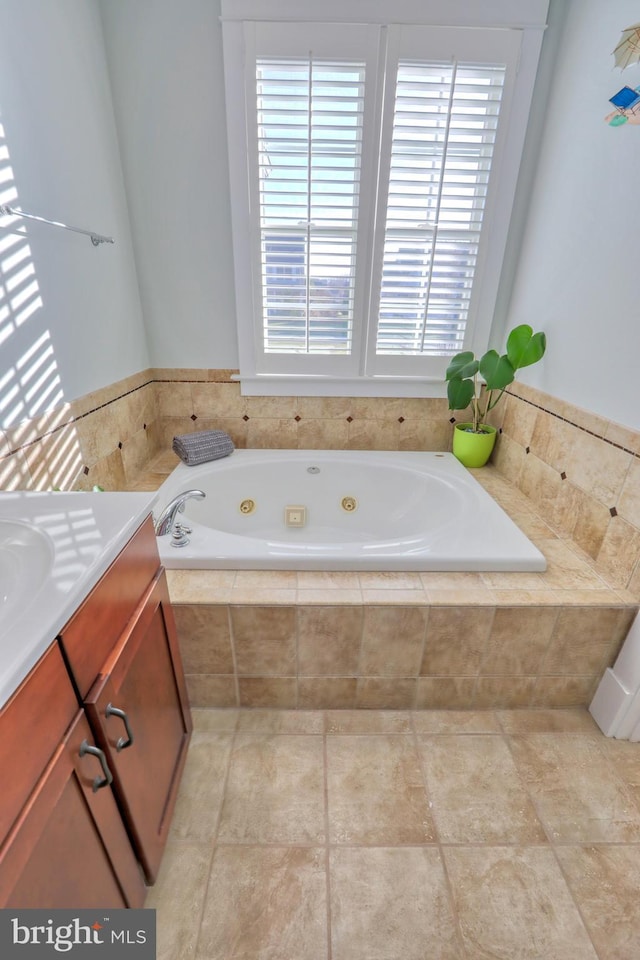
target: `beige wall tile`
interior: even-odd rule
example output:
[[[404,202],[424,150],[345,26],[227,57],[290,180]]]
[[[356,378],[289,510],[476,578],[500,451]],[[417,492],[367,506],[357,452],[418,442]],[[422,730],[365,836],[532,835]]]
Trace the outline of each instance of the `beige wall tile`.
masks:
[[[416,679],[408,679],[402,678],[390,679],[374,677],[362,677],[358,679],[356,695],[356,707],[367,709],[389,709],[396,710],[413,709],[415,705],[417,685]]]
[[[537,420],[546,415],[536,407],[512,396],[506,395],[501,402],[503,406],[502,430],[504,434],[521,447],[525,447],[532,444],[536,431]]]
[[[491,708],[522,708],[530,705],[536,680],[533,676],[528,677],[518,676],[512,677],[500,676],[496,677],[486,676],[480,676],[477,681],[474,693],[473,706],[478,709]]]
[[[595,676],[575,676],[559,677],[541,676],[536,679],[531,701],[531,706],[549,708],[587,706],[592,699],[600,679],[600,675]]]
[[[399,423],[396,430],[397,440],[397,449],[404,451],[416,450],[421,451],[451,451],[452,437],[452,426],[445,417],[441,420],[423,420],[405,419],[403,423]]]
[[[298,610],[298,672],[300,676],[320,677],[325,676],[349,677],[357,674],[360,655],[362,633],[363,611],[361,607],[351,607],[347,608],[314,606],[310,607],[301,606]]]
[[[519,485],[521,481],[521,475],[524,468],[526,456],[525,450],[521,445],[514,442],[506,434],[502,434],[498,437],[492,456],[492,463],[511,481]]]
[[[239,705],[243,707],[254,707],[295,709],[297,705],[297,682],[295,678],[258,678],[242,677],[238,679]]]
[[[540,409],[536,415],[535,424],[530,443],[533,454],[558,473],[564,471],[569,473],[569,466],[578,464],[575,451],[583,432],[576,430],[574,426],[547,413]],[[574,470],[571,474],[571,479],[575,481]],[[527,407],[526,403],[519,406]]]
[[[629,628],[629,614],[623,610],[587,607],[560,609],[546,656],[539,671],[545,675],[591,675],[601,673],[610,664],[617,653]]]
[[[247,423],[247,446],[251,448],[276,449],[297,449],[297,430],[298,424],[293,420],[265,419],[252,416]]]
[[[417,682],[416,709],[420,710],[457,709],[470,709],[473,705],[473,700],[476,681],[476,677],[419,677]]]
[[[597,560],[598,567],[612,585],[625,587],[629,584],[640,555],[640,531],[620,517],[613,517],[608,526]]]
[[[530,676],[537,674],[548,647],[559,612],[554,608],[502,607],[496,609],[486,650],[481,666],[481,674],[496,676],[501,675]]]
[[[158,415],[164,418],[188,418],[195,412],[192,397],[191,382],[177,382],[156,383],[156,399]]]
[[[385,450],[397,450],[399,445],[398,426],[397,420],[385,420],[355,419],[349,424],[348,437],[348,449]]]
[[[353,415],[354,398],[342,397],[300,397],[296,399],[297,413],[305,420],[317,419],[322,420],[345,420],[349,416]]]
[[[242,449],[247,447],[248,423],[241,418],[216,417],[212,419],[198,418],[196,425],[198,430],[224,430],[231,438],[236,448]]]
[[[310,419],[302,418],[297,427],[297,443],[299,449],[347,449],[348,443],[349,425],[346,420]]]
[[[298,682],[298,708],[303,709],[318,709],[337,710],[350,709],[355,706],[357,681],[356,677],[299,677]]]
[[[297,414],[297,398],[292,396],[271,397],[257,396],[245,397],[247,415],[251,418],[255,418],[261,420],[267,419],[274,420],[288,420],[294,418]]]
[[[370,677],[408,677],[417,676],[421,665],[428,613],[426,608],[416,607],[379,607],[365,606],[362,636],[362,648],[360,662],[360,675]]]
[[[636,459],[631,461],[628,473],[625,479],[619,499],[617,503],[617,513],[635,527],[640,529],[640,460]]]
[[[199,604],[197,605],[174,605],[173,608],[185,672],[192,674],[230,674],[234,672],[234,665],[231,646],[228,612],[227,607]]]
[[[423,659],[420,671],[421,676],[476,676],[483,658],[490,633],[494,615],[493,607],[464,609],[432,607],[429,614]]]
[[[578,501],[576,518],[576,522],[573,531],[573,539],[591,558],[596,559],[603,543],[611,517],[609,508],[586,494],[582,494]]]
[[[213,708],[234,707],[238,706],[238,698],[235,675],[226,675],[222,676],[198,674],[194,675],[185,675],[189,700],[192,707]]]
[[[220,418],[241,419],[247,412],[247,398],[241,396],[240,384],[236,382],[221,383],[213,382],[191,383],[191,393],[193,404],[193,412],[201,419],[216,419]]]
[[[632,460],[631,454],[616,448],[598,438],[585,434],[581,434],[579,443],[575,443],[565,469],[574,484],[606,505],[613,506],[618,500]]]
[[[520,482],[522,490],[537,506],[538,511],[554,529],[561,531],[570,536],[576,523],[576,516],[580,500],[579,492],[570,480],[562,480],[559,472],[549,466],[533,454],[529,454],[524,461]]]

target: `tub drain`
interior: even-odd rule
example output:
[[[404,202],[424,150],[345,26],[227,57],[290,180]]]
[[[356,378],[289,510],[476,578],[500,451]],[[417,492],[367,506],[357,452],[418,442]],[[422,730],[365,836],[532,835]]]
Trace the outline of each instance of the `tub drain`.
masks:
[[[243,514],[247,515],[252,513],[256,509],[256,505],[254,499],[246,499],[241,501],[239,505],[239,511]]]
[[[358,505],[355,497],[347,496],[341,499],[341,503],[342,509],[348,512],[352,512],[356,510]]]

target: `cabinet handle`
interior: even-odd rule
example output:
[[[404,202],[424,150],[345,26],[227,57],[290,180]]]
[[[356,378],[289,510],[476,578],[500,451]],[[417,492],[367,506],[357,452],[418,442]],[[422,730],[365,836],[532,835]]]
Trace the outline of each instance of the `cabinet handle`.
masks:
[[[105,710],[105,717],[115,716],[122,720],[124,724],[127,736],[127,738],[122,737],[118,739],[116,746],[117,753],[118,752],[131,746],[134,741],[134,736],[127,716],[125,712],[109,703]]]
[[[100,789],[107,786],[112,783],[113,777],[107,763],[104,752],[98,748],[89,744],[85,739],[80,746],[79,755],[83,758],[87,753],[98,758],[102,767],[105,776],[103,780],[98,776],[94,778],[92,788],[94,793]]]

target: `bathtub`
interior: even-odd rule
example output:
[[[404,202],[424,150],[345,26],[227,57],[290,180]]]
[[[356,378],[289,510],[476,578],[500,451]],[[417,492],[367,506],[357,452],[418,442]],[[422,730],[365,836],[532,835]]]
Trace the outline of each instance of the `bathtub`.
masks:
[[[545,558],[467,470],[450,453],[422,452],[283,450],[240,449],[228,457],[197,466],[179,465],[158,490],[157,511],[183,490],[201,489],[207,498],[188,500],[179,519],[191,528],[189,545],[173,548],[170,535],[157,538],[162,561],[167,568],[198,569],[386,570],[396,571],[545,571]]]

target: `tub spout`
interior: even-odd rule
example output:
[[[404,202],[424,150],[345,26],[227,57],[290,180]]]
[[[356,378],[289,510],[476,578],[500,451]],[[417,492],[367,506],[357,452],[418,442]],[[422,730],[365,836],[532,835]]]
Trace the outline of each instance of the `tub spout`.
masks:
[[[154,518],[154,527],[156,536],[160,537],[169,534],[173,532],[173,528],[178,514],[184,511],[185,503],[189,498],[202,499],[207,495],[202,491],[198,489],[192,489],[179,494],[170,501],[162,510],[157,519]]]

